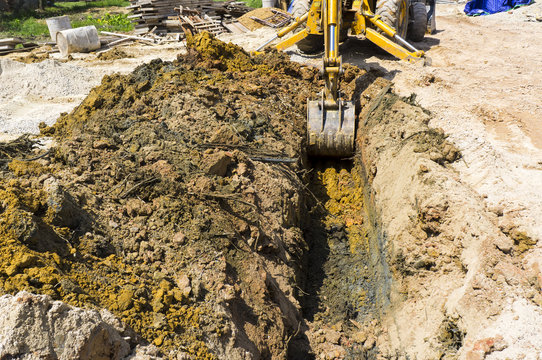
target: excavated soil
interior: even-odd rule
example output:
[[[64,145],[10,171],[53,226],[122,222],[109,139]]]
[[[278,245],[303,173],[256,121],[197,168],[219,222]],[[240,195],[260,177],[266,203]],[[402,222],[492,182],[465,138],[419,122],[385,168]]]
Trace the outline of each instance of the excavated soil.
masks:
[[[1,287],[7,294],[25,290],[50,296],[76,306],[106,308],[128,324],[139,336],[133,344],[149,342],[159,346],[167,357],[180,353],[197,358],[287,358],[289,352],[311,353],[300,303],[308,247],[303,231],[305,224],[304,145],[305,99],[315,97],[321,86],[316,70],[290,62],[275,52],[253,58],[236,46],[224,44],[206,34],[189,39],[190,53],[170,63],[157,60],[136,69],[132,74],[107,76],[72,113],[64,115],[52,126],[41,125],[42,133],[54,137],[57,145],[46,152],[31,153],[32,143],[24,139],[6,146],[2,167],[0,229],[2,248]],[[346,74],[351,94],[375,76],[351,68]],[[352,247],[364,247],[362,230],[353,231]],[[353,217],[351,211],[343,213],[332,204],[332,216]],[[339,174],[322,173],[328,187]],[[333,199],[338,200],[343,190],[333,189]],[[289,343],[296,337],[302,338],[295,347]],[[363,302],[364,291],[354,294]],[[361,220],[355,220],[347,226],[358,226]],[[333,227],[331,218],[321,223]]]
[[[111,50],[106,51],[98,54],[97,57],[98,60],[107,61],[120,59],[127,58],[132,58],[133,56],[127,53],[123,50],[118,48],[114,48]]]
[[[55,146],[45,151],[28,137],[0,146],[0,259],[0,285],[3,292],[13,294],[25,290],[82,307],[108,309],[130,327],[130,346],[153,343],[166,359],[348,359],[451,358],[482,350],[484,355],[506,350],[513,341],[482,330],[493,317],[502,322],[539,303],[541,298],[532,292],[542,278],[531,253],[536,241],[515,229],[500,230],[497,221],[459,180],[449,165],[461,157],[440,129],[429,128],[430,114],[409,98],[398,98],[378,73],[347,66],[341,82],[346,98],[355,102],[359,125],[356,157],[345,161],[315,161],[304,154],[305,99],[315,98],[323,85],[315,69],[290,62],[284,55],[274,52],[252,57],[235,45],[221,43],[205,33],[188,39],[188,52],[172,62],[156,60],[137,68],[132,74],[107,76],[72,113],[62,115],[53,126],[41,125],[42,134],[55,138]],[[510,293],[521,299],[508,310],[501,307]],[[533,273],[523,274],[520,270],[532,265]]]

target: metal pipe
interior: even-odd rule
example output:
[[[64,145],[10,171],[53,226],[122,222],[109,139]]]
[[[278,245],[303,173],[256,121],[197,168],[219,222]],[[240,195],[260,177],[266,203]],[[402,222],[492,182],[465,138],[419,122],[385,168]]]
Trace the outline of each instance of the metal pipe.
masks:
[[[264,48],[273,41],[277,39],[278,37],[278,35],[275,35],[275,36],[266,42],[256,49],[256,51],[259,51]]]
[[[335,34],[336,26],[331,24],[329,25],[330,33],[330,41],[329,58],[335,58],[336,56],[336,51]]]
[[[394,39],[401,43],[404,46],[413,52],[418,52],[419,50],[417,49],[405,40],[398,35],[396,34],[394,37]]]
[[[277,39],[277,38],[281,38],[298,27],[300,25],[308,19],[309,13],[309,11],[302,16],[298,18],[296,18],[295,22],[281,30],[271,39],[256,49],[256,51],[260,51],[273,41]]]

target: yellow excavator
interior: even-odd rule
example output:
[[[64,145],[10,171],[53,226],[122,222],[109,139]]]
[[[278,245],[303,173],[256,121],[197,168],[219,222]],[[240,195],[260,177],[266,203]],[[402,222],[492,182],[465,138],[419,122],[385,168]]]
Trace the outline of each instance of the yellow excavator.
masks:
[[[324,49],[322,72],[325,80],[325,86],[318,100],[308,100],[307,109],[307,132],[308,154],[315,156],[350,157],[354,154],[356,125],[355,108],[354,104],[343,100],[339,87],[339,78],[342,72],[342,60],[339,54],[339,43],[349,35],[361,35],[396,57],[410,62],[424,60],[425,56],[424,52],[417,49],[405,40],[408,32],[414,41],[420,41],[426,32],[427,20],[426,3],[418,2],[408,3],[408,0],[312,0],[294,0],[292,5],[295,21],[290,25],[282,29],[271,39],[257,49],[258,52],[275,40],[286,38],[275,45],[276,49],[283,50],[296,44],[302,52],[312,52]],[[284,36],[298,30],[290,38]],[[408,20],[410,14],[415,19]]]

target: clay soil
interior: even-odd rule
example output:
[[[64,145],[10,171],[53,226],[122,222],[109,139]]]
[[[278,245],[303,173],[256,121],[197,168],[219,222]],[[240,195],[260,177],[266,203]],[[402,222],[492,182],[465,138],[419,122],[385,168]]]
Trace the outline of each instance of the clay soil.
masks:
[[[130,327],[131,345],[154,344],[165,359],[537,359],[542,351],[542,252],[540,248],[540,138],[536,120],[540,112],[540,47],[534,38],[540,35],[539,4],[495,16],[471,19],[461,15],[456,4],[439,6],[438,32],[417,45],[433,58],[433,67],[400,63],[361,39],[350,39],[341,48],[347,66],[341,84],[347,98],[355,102],[359,126],[356,156],[345,161],[317,161],[304,154],[305,99],[314,98],[323,85],[315,68],[289,61],[287,55],[270,52],[252,58],[238,47],[221,43],[206,35],[192,38],[187,51],[173,61],[154,60],[122,75],[107,75],[70,114],[63,114],[55,124],[40,125],[41,134],[55,140],[50,150],[36,148],[35,140],[27,137],[1,145],[0,282],[4,294],[27,290],[85,308],[107,308]],[[135,62],[128,47],[120,60],[74,60],[81,66],[105,68],[104,61]],[[265,39],[265,29],[259,29],[257,37],[231,38],[251,50]],[[321,58],[289,53],[294,60],[318,66]]]
[[[351,175],[330,168],[317,177],[324,192],[307,203],[304,145],[304,99],[315,96],[322,85],[315,70],[289,61],[283,54],[271,53],[253,58],[234,45],[227,45],[206,34],[190,39],[188,53],[171,62],[156,60],[141,66],[130,74],[105,76],[102,81],[72,113],[61,116],[53,126],[40,125],[42,134],[54,137],[56,144],[47,151],[32,152],[33,142],[24,137],[3,146],[1,235],[2,245],[2,288],[7,294],[25,290],[50,296],[75,306],[107,308],[138,334],[132,344],[153,343],[166,357],[221,358],[271,358],[306,357],[318,352],[307,338],[309,330],[300,301],[317,296],[318,287],[305,276],[313,265],[306,260],[311,240],[306,237],[308,206],[321,207],[313,221],[342,242],[349,237],[351,252],[367,251],[367,238],[361,226],[362,188],[359,171]],[[342,307],[354,306],[354,313],[345,316],[339,308],[329,312],[335,323],[356,316],[366,299],[359,280],[356,292],[344,288],[341,295],[357,299],[353,302],[346,300]],[[344,77],[350,96],[357,96],[374,78],[372,74],[350,67]],[[333,282],[339,278],[337,264],[331,264],[328,288],[322,294],[333,294]],[[321,205],[326,193],[331,200]],[[338,344],[341,335],[330,344]]]

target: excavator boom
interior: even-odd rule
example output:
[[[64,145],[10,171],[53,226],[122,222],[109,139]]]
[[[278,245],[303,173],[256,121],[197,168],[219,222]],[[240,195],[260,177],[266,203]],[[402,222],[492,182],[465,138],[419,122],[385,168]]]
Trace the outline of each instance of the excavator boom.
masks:
[[[265,47],[277,38],[281,39],[290,33],[304,25],[301,31],[279,42],[275,47],[279,50],[283,50],[311,36],[323,36],[324,47],[323,66],[322,72],[325,82],[325,86],[318,100],[308,99],[307,110],[307,150],[309,155],[318,156],[351,157],[355,150],[355,136],[356,126],[355,105],[343,99],[339,86],[339,79],[342,72],[342,59],[339,53],[339,41],[341,33],[345,33],[349,30],[354,35],[363,35],[369,40],[396,57],[408,61],[417,61],[424,58],[424,52],[418,50],[397,34],[396,30],[384,23],[381,18],[372,11],[368,0],[356,0],[349,2],[351,8],[343,10],[343,0],[314,0],[305,14],[295,19],[293,23],[277,33],[275,37],[261,46],[258,51]]]

